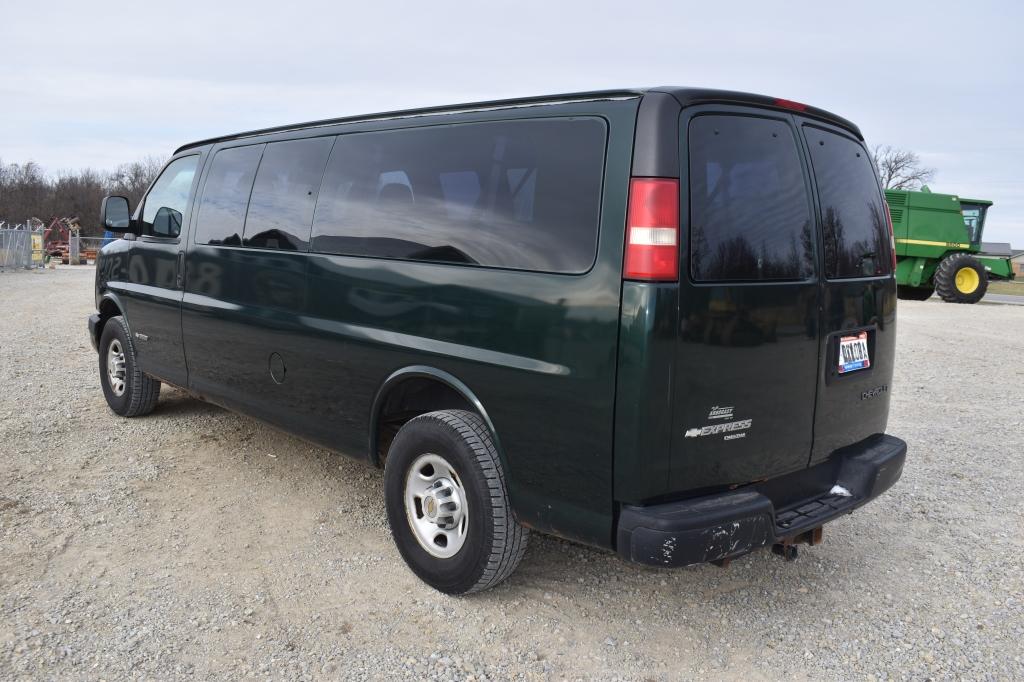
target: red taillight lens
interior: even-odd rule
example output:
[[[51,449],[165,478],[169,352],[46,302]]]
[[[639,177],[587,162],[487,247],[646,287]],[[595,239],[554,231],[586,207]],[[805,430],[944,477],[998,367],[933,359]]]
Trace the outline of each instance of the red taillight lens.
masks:
[[[894,227],[890,210],[886,203],[884,211],[890,234],[890,242],[892,266],[893,273],[895,273],[897,266],[896,246],[894,232]]]
[[[630,184],[625,251],[624,278],[647,281],[677,281],[679,276],[679,179],[653,178],[632,178]]]

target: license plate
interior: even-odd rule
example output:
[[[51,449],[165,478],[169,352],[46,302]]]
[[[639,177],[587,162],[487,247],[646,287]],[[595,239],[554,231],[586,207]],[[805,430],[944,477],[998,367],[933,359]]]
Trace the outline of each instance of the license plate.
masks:
[[[838,372],[842,374],[870,367],[870,359],[868,349],[868,338],[866,330],[856,335],[844,336],[840,338],[838,361]]]

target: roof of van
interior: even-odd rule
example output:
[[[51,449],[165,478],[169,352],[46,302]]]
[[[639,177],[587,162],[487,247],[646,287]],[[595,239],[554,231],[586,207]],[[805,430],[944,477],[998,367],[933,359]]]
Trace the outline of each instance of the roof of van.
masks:
[[[826,121],[845,128],[863,140],[863,136],[857,126],[848,120],[825,110],[789,100],[744,92],[701,88],[662,86],[662,87],[591,91],[505,99],[391,111],[334,118],[266,128],[209,138],[185,144],[175,150],[175,154],[190,148],[232,140],[263,135],[345,123],[467,112],[483,110],[585,101],[638,98],[648,93],[658,92],[672,95],[684,106],[715,103],[722,104],[751,105],[785,110]]]

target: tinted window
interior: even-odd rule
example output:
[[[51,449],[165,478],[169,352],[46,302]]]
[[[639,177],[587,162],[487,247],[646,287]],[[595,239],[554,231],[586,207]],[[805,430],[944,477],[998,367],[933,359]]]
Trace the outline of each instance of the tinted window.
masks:
[[[268,144],[263,152],[250,199],[243,238],[244,245],[248,246],[306,251],[316,197],[334,138],[329,137],[294,140]]]
[[[887,209],[882,202],[880,188],[867,153],[861,144],[849,138],[807,125],[804,130],[809,148],[821,206],[827,277],[844,278],[876,275],[890,272],[890,265],[888,225],[884,213]]]
[[[213,158],[204,188],[198,215],[195,242],[202,243],[240,246],[250,193],[264,145],[255,145],[221,150]]]
[[[557,272],[585,272],[592,264],[596,249],[604,157],[605,126],[599,119],[543,119],[455,125],[347,135],[338,137],[321,187],[313,229],[313,250],[321,252],[462,263]]]
[[[814,273],[810,208],[795,139],[790,127],[782,121],[742,116],[713,115],[694,118],[689,125],[690,218],[691,276],[697,281],[803,279]]]
[[[186,209],[190,191],[198,163],[198,156],[187,156],[172,161],[161,174],[145,198],[143,212],[143,234],[171,238],[178,237],[181,230],[183,215]]]

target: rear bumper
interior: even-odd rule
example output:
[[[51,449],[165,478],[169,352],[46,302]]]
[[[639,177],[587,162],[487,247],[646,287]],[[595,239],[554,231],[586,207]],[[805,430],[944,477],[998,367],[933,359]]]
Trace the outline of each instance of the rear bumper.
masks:
[[[642,564],[676,567],[732,558],[804,533],[865,504],[890,488],[901,476],[906,453],[906,443],[892,436],[881,435],[840,451],[828,461],[805,470],[739,489],[678,502],[646,506],[623,505],[617,528],[617,550],[625,558]],[[842,486],[850,496],[831,493],[833,486]]]
[[[98,345],[99,341],[98,336],[99,324],[101,319],[99,314],[91,314],[88,319],[88,329],[91,343],[94,350],[98,352]]]

